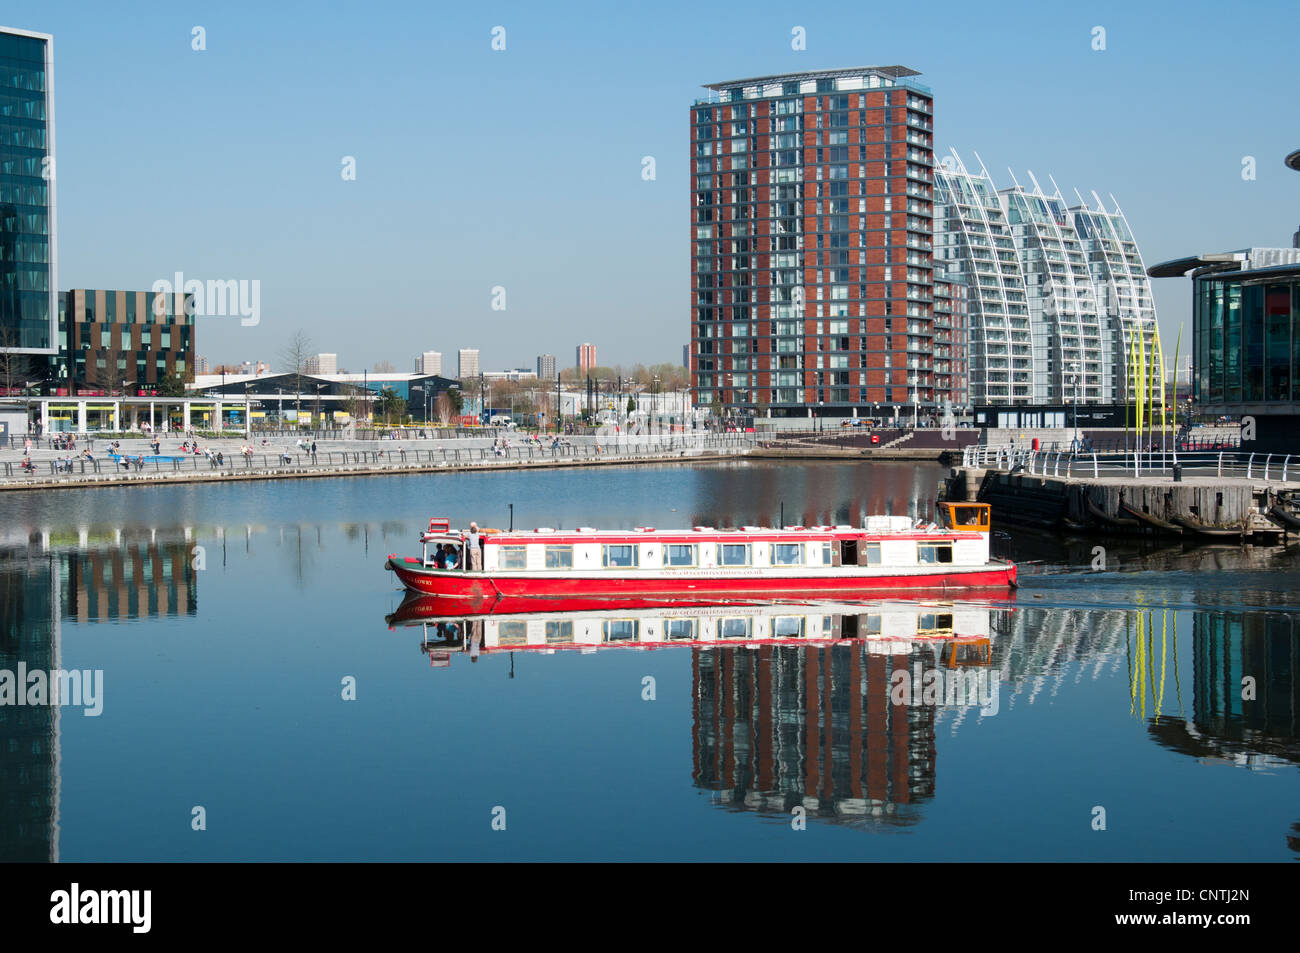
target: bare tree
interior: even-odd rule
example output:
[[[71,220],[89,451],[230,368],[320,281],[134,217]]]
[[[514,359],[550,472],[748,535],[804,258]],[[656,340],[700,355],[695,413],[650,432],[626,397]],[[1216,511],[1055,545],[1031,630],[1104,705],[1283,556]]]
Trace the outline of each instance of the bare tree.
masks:
[[[127,380],[125,370],[119,366],[119,352],[108,350],[105,354],[105,370],[97,374],[97,382],[109,397],[118,395],[124,391]]]
[[[451,422],[454,415],[454,409],[452,400],[446,391],[437,395],[434,401],[434,414],[439,423],[443,425],[447,425]]]
[[[25,387],[31,363],[28,355],[17,352],[13,349],[19,346],[19,337],[13,328],[0,328],[0,385],[4,396],[11,396],[20,388]]]
[[[396,368],[390,361],[384,360],[374,364],[371,371],[378,373],[396,373]]]
[[[303,329],[298,329],[289,339],[281,351],[279,359],[285,371],[294,375],[295,383],[295,416],[300,418],[300,408],[303,376],[308,362],[313,355],[313,345],[310,338]]]

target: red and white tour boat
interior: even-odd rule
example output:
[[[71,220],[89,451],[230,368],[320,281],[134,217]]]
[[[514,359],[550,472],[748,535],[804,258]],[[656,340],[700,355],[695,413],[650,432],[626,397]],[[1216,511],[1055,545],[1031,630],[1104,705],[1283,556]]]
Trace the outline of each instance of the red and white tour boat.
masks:
[[[534,529],[530,531],[480,531],[481,569],[472,571],[464,554],[469,531],[453,529],[447,519],[434,519],[420,538],[424,549],[420,558],[389,555],[386,564],[408,590],[455,602],[455,611],[469,613],[538,610],[563,611],[610,606],[716,605],[739,601],[764,602],[793,599],[850,600],[903,592],[915,594],[1015,587],[1016,565],[989,557],[989,505],[952,502],[941,507],[946,526],[916,524],[909,517],[869,516],[862,527],[836,526],[720,529],[698,526],[688,530],[658,530],[650,526],[624,531]],[[458,555],[454,568],[439,568],[438,548]]]

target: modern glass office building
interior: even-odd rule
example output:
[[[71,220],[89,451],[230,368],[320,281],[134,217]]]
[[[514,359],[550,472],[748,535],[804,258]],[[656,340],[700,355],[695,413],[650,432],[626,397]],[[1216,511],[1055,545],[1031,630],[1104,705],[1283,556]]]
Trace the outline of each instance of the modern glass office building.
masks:
[[[57,266],[52,36],[0,27],[0,350],[49,355],[56,350],[57,316]]]
[[[1109,209],[1094,192],[1095,205],[1076,192],[1078,204],[1069,205],[1054,182],[1049,194],[1030,173],[1031,189],[1016,182],[1012,188],[997,190],[982,163],[978,172],[970,171],[955,151],[936,172],[935,266],[938,274],[963,278],[970,287],[970,389],[972,402],[979,405],[1113,405],[1124,401],[1126,359],[1133,335],[1142,334],[1148,354],[1158,334],[1151,288],[1134,237],[1118,204]]]
[[[1160,263],[1147,269],[1151,278],[1191,276],[1193,283],[1193,397],[1199,414],[1238,416],[1254,425],[1241,428],[1243,449],[1285,453],[1300,453],[1300,231],[1296,232],[1292,248],[1260,247],[1192,256]],[[1299,149],[1284,158],[1287,167],[1300,172]]]
[[[1193,314],[1194,396],[1202,413],[1240,415],[1300,410],[1300,248],[1253,248],[1162,263],[1150,269],[1155,278],[1191,274],[1194,283]]]
[[[792,73],[708,84],[710,95],[691,106],[692,249],[690,369],[697,403],[729,413],[769,413],[773,416],[837,415],[936,408],[951,396],[936,389],[932,258],[933,98],[916,71],[901,65]]]

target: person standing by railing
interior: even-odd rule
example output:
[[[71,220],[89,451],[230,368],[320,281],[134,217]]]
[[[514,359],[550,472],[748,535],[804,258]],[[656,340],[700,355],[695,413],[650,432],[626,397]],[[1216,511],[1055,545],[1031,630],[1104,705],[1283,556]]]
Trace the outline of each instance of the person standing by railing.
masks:
[[[476,572],[481,570],[482,558],[482,541],[476,521],[471,521],[469,531],[466,540],[466,553],[465,566],[468,571]]]

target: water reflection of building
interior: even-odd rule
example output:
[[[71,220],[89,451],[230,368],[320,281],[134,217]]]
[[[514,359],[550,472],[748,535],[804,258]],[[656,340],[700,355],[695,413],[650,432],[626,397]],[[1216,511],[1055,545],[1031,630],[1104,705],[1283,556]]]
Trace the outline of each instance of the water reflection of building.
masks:
[[[1208,611],[1195,615],[1193,633],[1193,719],[1157,719],[1148,725],[1152,736],[1161,745],[1194,757],[1228,761],[1249,768],[1271,767],[1287,763],[1300,764],[1300,627],[1292,614],[1267,612],[1251,613]],[[1243,678],[1253,678],[1253,696],[1243,687]]]
[[[58,836],[60,731],[59,707],[2,705],[0,709],[0,862],[58,861]],[[30,670],[60,668],[61,635],[57,610],[61,577],[55,565],[42,558],[14,560],[0,554],[0,669],[16,672],[21,662]]]
[[[152,616],[194,615],[197,611],[196,574],[191,561],[192,547],[179,530],[151,532],[142,539],[97,540],[82,532],[75,545],[42,538],[37,546],[0,549],[0,668],[16,673],[21,662],[28,671],[62,669],[62,620],[69,619],[82,622],[115,621]],[[0,862],[59,860],[59,832],[61,708],[54,705],[0,705]]]
[[[500,615],[460,618],[443,616],[437,599],[409,595],[388,622],[423,628],[422,648],[436,667],[448,667],[455,647],[475,653],[625,650],[688,646],[691,650],[693,706],[693,782],[735,809],[786,812],[799,805],[810,815],[843,824],[914,823],[916,805],[935,795],[935,727],[943,712],[960,714],[990,703],[993,619],[1005,614],[976,603],[883,602],[870,604],[746,605]],[[937,668],[944,671],[942,698],[925,697],[921,688]],[[898,672],[909,691],[896,697]]]
[[[871,651],[867,643],[854,641],[825,646],[760,646],[754,651],[695,652],[692,659],[694,784],[719,794],[733,808],[787,812],[802,805],[810,816],[851,823],[874,817],[892,823],[914,823],[914,806],[935,794],[935,706],[891,703],[891,677],[899,668],[911,674],[913,663],[934,666],[934,654],[920,644],[905,648],[901,654]]]
[[[192,563],[191,545],[184,541],[163,542],[147,541],[127,542],[116,548],[78,549],[58,555],[67,575],[61,616],[85,621],[197,614],[196,573]]]

